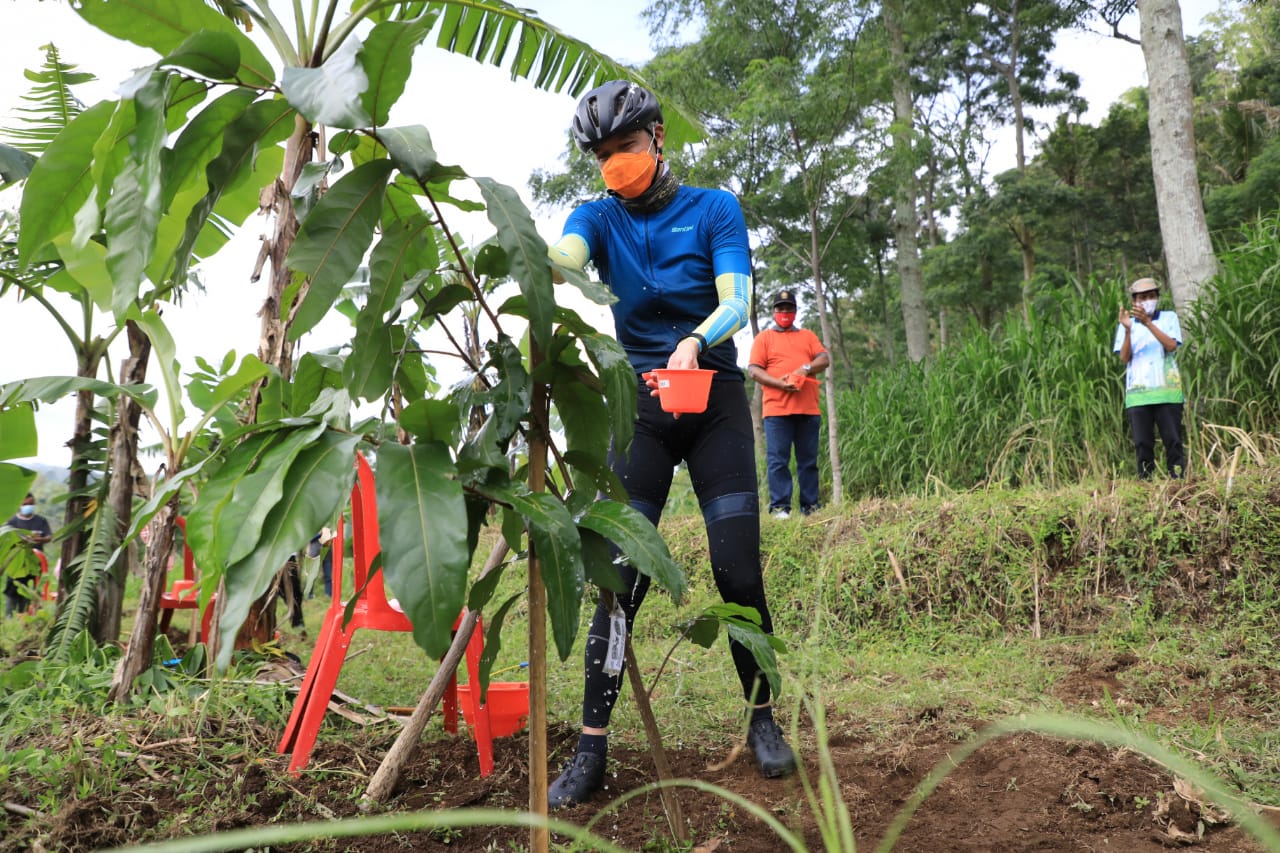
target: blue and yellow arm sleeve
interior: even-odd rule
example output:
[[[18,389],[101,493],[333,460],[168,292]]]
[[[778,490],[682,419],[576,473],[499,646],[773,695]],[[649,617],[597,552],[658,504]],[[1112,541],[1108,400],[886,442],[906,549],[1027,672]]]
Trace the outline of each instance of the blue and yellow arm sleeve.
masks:
[[[557,281],[564,281],[561,277],[555,274],[555,266],[564,267],[580,271],[584,269],[589,259],[589,248],[584,238],[575,233],[565,233],[556,244],[548,245],[548,256],[553,265],[553,275]]]
[[[738,331],[746,326],[752,291],[752,277],[748,274],[737,272],[725,272],[717,275],[715,281],[719,302],[716,310],[694,329],[695,333],[701,335],[705,340],[708,349],[730,338]]]

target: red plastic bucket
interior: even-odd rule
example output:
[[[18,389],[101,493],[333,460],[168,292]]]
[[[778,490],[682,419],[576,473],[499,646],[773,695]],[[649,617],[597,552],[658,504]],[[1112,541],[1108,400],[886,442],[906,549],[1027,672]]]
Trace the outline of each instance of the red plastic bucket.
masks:
[[[491,734],[494,738],[513,735],[526,727],[529,714],[529,682],[490,682],[486,694],[486,703],[489,713]],[[474,722],[470,698],[470,684],[458,684],[457,688],[459,705],[462,711],[465,724],[469,727],[474,727]]]
[[[706,410],[712,379],[716,371],[700,369],[657,369],[649,373],[658,383],[659,400],[662,410],[671,413],[700,413]]]

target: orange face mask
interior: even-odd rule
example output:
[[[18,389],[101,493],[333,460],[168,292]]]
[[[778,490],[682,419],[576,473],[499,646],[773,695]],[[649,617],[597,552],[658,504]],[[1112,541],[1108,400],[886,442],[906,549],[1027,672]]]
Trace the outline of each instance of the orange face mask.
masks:
[[[602,176],[607,187],[624,198],[632,199],[642,195],[650,186],[656,174],[658,161],[654,160],[649,153],[653,146],[652,136],[650,148],[641,153],[618,152],[610,155],[601,167]]]

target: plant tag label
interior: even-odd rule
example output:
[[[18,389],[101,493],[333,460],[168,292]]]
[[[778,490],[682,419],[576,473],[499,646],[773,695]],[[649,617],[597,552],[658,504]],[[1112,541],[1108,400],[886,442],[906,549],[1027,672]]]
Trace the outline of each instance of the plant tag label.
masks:
[[[625,660],[625,649],[627,633],[626,615],[615,599],[613,608],[610,613],[610,631],[607,651],[603,669],[606,674],[616,676],[622,672]]]

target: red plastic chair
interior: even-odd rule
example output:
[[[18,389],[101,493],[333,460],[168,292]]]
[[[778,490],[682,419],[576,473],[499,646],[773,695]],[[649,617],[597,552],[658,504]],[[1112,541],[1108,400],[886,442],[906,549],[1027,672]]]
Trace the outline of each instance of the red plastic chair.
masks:
[[[289,771],[296,776],[308,762],[322,721],[356,629],[411,632],[412,624],[395,601],[387,599],[381,571],[369,580],[369,570],[380,551],[373,472],[363,454],[356,454],[357,478],[352,490],[353,588],[359,596],[354,605],[350,622],[343,626],[347,603],[341,600],[344,523],[339,519],[333,544],[332,602],[325,615],[308,668],[278,747],[279,754],[291,753]],[[479,703],[479,695],[471,695],[470,700],[482,776],[488,776],[493,770],[492,737],[487,708]],[[479,661],[483,648],[482,630],[478,622],[466,652],[468,674],[473,684],[479,684]],[[443,712],[446,731],[457,732],[457,692],[455,675],[446,689]]]
[[[51,589],[51,576],[49,572],[47,557],[42,552],[37,551],[38,560],[41,566],[41,570],[37,584],[41,601],[54,601],[57,597],[57,592],[56,585]]]
[[[33,550],[41,567],[33,588],[36,592],[36,597],[31,601],[27,612],[33,616],[38,610],[42,601],[56,600],[56,589],[51,592],[47,557],[38,548]]]
[[[177,516],[176,523],[183,533],[183,577],[174,580],[170,589],[161,593],[159,606],[161,613],[158,631],[163,634],[167,633],[175,610],[199,609],[199,591],[195,577],[194,556],[187,542],[185,517]],[[203,612],[201,619],[199,638],[200,642],[207,642],[216,599],[216,594],[211,597]]]

